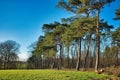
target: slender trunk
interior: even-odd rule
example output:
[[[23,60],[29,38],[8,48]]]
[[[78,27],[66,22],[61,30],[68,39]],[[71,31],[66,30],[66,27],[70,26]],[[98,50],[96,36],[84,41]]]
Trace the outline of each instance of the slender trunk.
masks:
[[[73,45],[71,48],[71,53],[72,59],[70,64],[70,68],[73,68],[74,66],[74,55],[75,57],[74,53],[75,55],[75,50],[73,50]]]
[[[8,53],[7,61],[6,66],[7,70],[9,68],[10,58],[10,53]]]
[[[42,66],[41,67],[43,70],[44,66],[44,57],[42,55],[41,62],[42,62],[41,64]]]
[[[118,55],[119,51],[117,49],[115,57],[116,58],[115,61],[115,66],[118,66],[119,64],[119,59]]]
[[[4,69],[6,69],[6,63],[7,59],[5,55],[4,65]]]
[[[96,49],[96,57],[95,68],[95,72],[98,72],[99,61],[100,51],[100,40],[99,27],[99,16],[100,10],[99,8],[97,15],[98,19],[97,17],[97,25],[96,34],[97,38],[96,41],[97,39],[96,46],[97,46]]]
[[[62,66],[62,45],[60,43],[60,70]]]
[[[69,62],[70,64],[69,55],[69,45],[68,47],[68,51],[67,60],[67,65],[69,69]]]
[[[59,57],[57,55],[57,68],[59,71]]]
[[[39,68],[38,67],[38,59],[36,55],[35,56],[35,69]]]
[[[47,68],[50,68],[50,55],[48,50],[48,54],[47,63]]]
[[[58,45],[60,46],[60,53],[58,65],[58,69],[61,69],[62,65],[62,44]]]
[[[86,67],[87,60],[89,52],[89,46],[88,44],[88,49],[86,54],[83,66],[84,70]]]
[[[77,58],[78,56],[77,61],[76,70],[79,71],[80,66],[81,54],[81,37],[78,41],[78,48],[77,49],[78,51],[78,55]]]
[[[55,63],[55,57],[50,59],[52,60],[51,63],[52,61],[51,65],[51,69],[54,69]]]
[[[88,47],[87,45],[88,48],[85,58],[83,66],[83,69],[87,68],[86,67],[87,60],[89,52],[91,39],[92,34],[90,34],[90,36],[88,40]]]

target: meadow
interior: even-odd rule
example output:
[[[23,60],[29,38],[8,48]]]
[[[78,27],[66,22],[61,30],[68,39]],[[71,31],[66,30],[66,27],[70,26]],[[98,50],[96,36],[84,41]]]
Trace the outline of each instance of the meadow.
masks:
[[[109,80],[110,78],[114,78],[113,76],[109,76],[104,74],[99,74],[92,72],[88,72],[74,71],[70,71],[54,70],[0,70],[0,80]],[[115,79],[113,80],[117,80],[119,79]]]

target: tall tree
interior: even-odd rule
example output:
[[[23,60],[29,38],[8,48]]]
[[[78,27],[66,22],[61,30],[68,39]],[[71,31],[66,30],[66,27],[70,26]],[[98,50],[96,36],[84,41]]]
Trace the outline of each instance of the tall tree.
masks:
[[[94,0],[92,3],[92,9],[95,10],[96,15],[95,15],[97,19],[96,20],[96,42],[97,40],[96,45],[96,58],[95,71],[96,73],[98,70],[99,63],[100,51],[100,22],[99,24],[100,20],[100,16],[101,10],[106,4],[112,3],[111,2],[115,0]]]

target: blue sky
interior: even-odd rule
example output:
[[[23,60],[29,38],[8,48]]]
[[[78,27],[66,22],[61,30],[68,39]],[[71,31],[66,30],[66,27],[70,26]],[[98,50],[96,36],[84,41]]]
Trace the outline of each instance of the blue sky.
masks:
[[[0,0],[0,42],[3,42],[7,40],[13,40],[19,43],[21,46],[20,50],[21,54],[18,55],[22,58],[20,59],[26,59],[28,56],[27,50],[28,51],[27,47],[32,43],[36,41],[37,41],[38,37],[43,34],[41,28],[44,23],[51,23],[55,21],[60,21],[62,17],[63,18],[66,18],[72,15],[72,14],[65,11],[61,9],[55,7],[57,3],[60,0]],[[118,22],[112,20],[111,18],[115,16],[114,14],[115,10],[118,6],[119,3],[120,5],[120,0],[116,0],[116,2],[112,3],[110,7],[108,7],[108,6],[103,9],[101,14],[102,18],[106,18],[105,20],[109,21],[110,24],[114,24],[116,26],[120,25]]]

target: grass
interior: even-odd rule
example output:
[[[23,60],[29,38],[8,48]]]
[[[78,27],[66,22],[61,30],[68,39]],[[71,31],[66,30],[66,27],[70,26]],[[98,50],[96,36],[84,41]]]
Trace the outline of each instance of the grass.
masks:
[[[0,80],[86,80],[99,79],[103,80],[104,79],[112,77],[104,74],[98,74],[93,72],[89,72],[73,71],[64,71],[60,70],[62,71],[56,70],[0,70]]]

